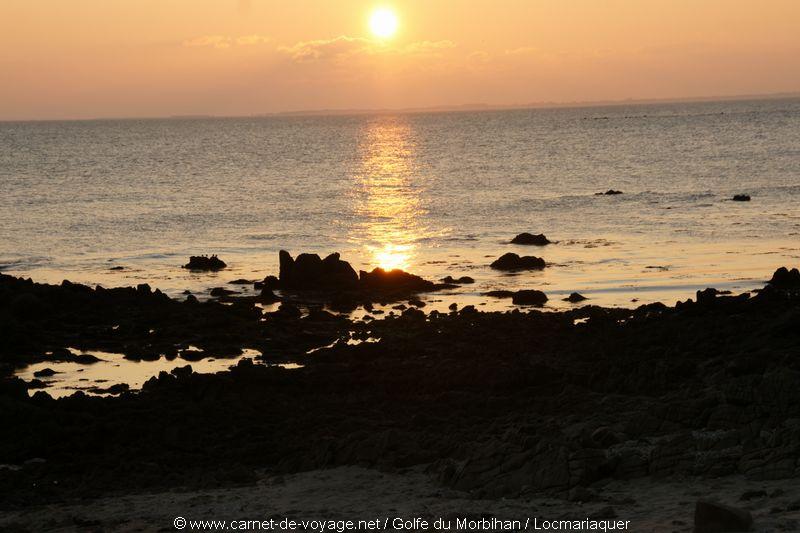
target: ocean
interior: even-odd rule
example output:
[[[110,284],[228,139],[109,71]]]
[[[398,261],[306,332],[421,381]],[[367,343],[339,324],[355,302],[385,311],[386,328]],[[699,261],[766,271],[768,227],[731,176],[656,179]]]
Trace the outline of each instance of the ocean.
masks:
[[[397,267],[430,278],[472,276],[477,282],[456,290],[425,296],[432,308],[446,308],[450,302],[471,303],[493,309],[512,307],[510,301],[487,298],[480,293],[494,289],[541,289],[549,296],[548,309],[571,306],[561,298],[576,290],[598,305],[633,306],[655,300],[671,304],[709,286],[736,291],[757,289],[778,266],[800,264],[800,99],[763,100],[466,112],[291,117],[207,118],[0,123],[0,266],[3,272],[45,282],[73,281],[111,286],[147,283],[175,297],[188,290],[201,295],[236,278],[260,279],[277,271],[278,251],[328,253],[337,251],[356,268]],[[544,257],[548,264],[544,271],[505,274],[489,269],[490,262],[507,251]],[[192,254],[218,254],[230,267],[218,273],[192,273],[181,268]],[[556,243],[543,247],[509,245],[508,240],[522,231],[545,234]],[[731,202],[733,194],[750,194],[751,202]],[[622,195],[595,195],[609,189],[623,190]]]

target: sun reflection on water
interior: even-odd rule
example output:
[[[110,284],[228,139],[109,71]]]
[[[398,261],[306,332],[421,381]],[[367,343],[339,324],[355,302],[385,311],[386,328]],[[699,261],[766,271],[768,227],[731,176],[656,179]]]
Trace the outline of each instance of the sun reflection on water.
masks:
[[[363,221],[358,227],[358,232],[351,237],[366,248],[372,265],[387,269],[400,268],[406,270],[413,264],[419,239],[425,235],[425,229],[421,224],[421,217],[426,213],[420,201],[422,187],[416,178],[414,136],[405,117],[379,117],[365,125],[360,150],[361,164],[354,177],[356,184],[356,212]]]

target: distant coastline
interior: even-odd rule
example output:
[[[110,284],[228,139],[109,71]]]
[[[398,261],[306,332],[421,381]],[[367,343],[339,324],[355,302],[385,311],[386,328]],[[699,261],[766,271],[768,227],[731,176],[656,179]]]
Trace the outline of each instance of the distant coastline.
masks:
[[[630,98],[624,99],[573,101],[552,101],[506,104],[474,103],[397,108],[329,108],[292,110],[235,115],[194,113],[188,114],[141,116],[66,118],[28,119],[0,119],[0,123],[93,121],[120,120],[163,120],[167,119],[192,120],[285,117],[341,116],[360,116],[364,115],[446,113],[540,109],[586,108],[637,105],[746,101],[795,99],[800,97],[800,91],[775,93],[656,98],[646,99]]]

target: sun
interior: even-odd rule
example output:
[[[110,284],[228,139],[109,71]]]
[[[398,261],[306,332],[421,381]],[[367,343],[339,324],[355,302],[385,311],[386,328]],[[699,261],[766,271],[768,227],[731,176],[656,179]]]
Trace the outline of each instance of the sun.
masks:
[[[390,8],[378,8],[371,14],[369,23],[371,32],[378,38],[390,38],[396,33],[398,25],[398,20],[396,14]]]

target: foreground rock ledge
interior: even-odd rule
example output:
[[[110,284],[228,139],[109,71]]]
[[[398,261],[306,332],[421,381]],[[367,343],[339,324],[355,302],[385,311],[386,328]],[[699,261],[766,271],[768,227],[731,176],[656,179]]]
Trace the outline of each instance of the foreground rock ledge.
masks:
[[[121,392],[118,398],[91,398],[81,394],[55,401],[40,391],[31,398],[21,380],[0,381],[1,462],[15,467],[0,470],[0,507],[24,506],[58,499],[170,487],[209,487],[253,483],[256,471],[287,472],[356,464],[394,471],[420,464],[440,483],[484,498],[539,492],[567,497],[577,487],[600,487],[605,479],[743,476],[759,488],[772,479],[798,478],[800,399],[800,299],[795,292],[769,286],[753,297],[708,291],[673,308],[656,303],[631,310],[587,306],[563,312],[480,313],[473,308],[447,314],[408,309],[399,316],[364,322],[343,321],[321,311],[311,320],[291,315],[236,332],[244,346],[258,339],[283,339],[282,352],[331,322],[345,339],[381,339],[356,345],[339,341],[298,360],[306,366],[295,371],[243,362],[228,373],[202,376],[185,367],[149,380],[140,393]],[[136,314],[166,298],[141,289],[97,291],[72,285],[45,286],[0,276],[0,326],[4,335],[47,331],[71,315],[63,337],[49,336],[51,342],[90,339],[114,308],[115,318]],[[212,313],[180,335],[200,335],[215,321],[244,312],[239,307],[214,304]],[[156,313],[161,329],[176,328],[186,314]],[[124,333],[148,339],[145,322]],[[166,303],[190,310],[201,304]],[[3,348],[3,361],[18,351]]]

